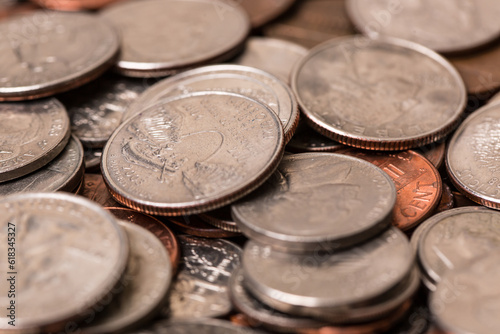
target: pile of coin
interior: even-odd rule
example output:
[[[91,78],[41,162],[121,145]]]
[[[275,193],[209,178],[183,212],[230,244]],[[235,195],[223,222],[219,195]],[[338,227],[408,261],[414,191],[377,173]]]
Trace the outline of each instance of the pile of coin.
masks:
[[[451,1],[333,0],[262,1],[206,0],[34,0],[38,5],[59,11],[29,8],[9,2],[0,14],[0,213],[0,271],[7,276],[0,281],[0,331],[55,333],[267,333],[271,332],[313,334],[349,333],[490,334],[500,330],[498,297],[500,221],[500,196],[499,139],[500,106],[493,96],[500,85],[492,63],[500,49],[499,4],[486,0],[464,4]],[[17,10],[29,13],[1,17]]]

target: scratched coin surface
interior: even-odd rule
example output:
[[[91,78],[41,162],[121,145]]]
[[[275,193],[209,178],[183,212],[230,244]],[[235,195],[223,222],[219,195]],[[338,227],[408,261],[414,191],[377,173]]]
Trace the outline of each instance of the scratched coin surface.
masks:
[[[70,117],[72,134],[75,134],[86,147],[103,147],[115,129],[120,125],[123,115],[129,104],[137,98],[148,86],[147,82],[141,79],[134,79],[121,77],[113,75],[106,75],[80,88],[58,96],[58,98],[65,106]]]
[[[500,291],[498,284],[500,280],[500,256],[496,253],[491,253],[484,257],[444,274],[442,281],[437,285],[437,289],[430,297],[430,308],[439,326],[449,333],[464,334],[468,333],[483,334],[498,333],[500,329],[500,323],[498,317],[500,313],[500,306],[498,302]]]
[[[426,46],[438,52],[445,53],[453,53],[477,48],[494,40],[500,36],[500,22],[496,19],[500,13],[500,3],[494,0],[463,1],[447,0],[436,2],[430,0],[402,1],[395,2],[390,0],[348,0],[347,5],[348,13],[357,28],[365,34],[372,37],[389,36],[413,41]]]
[[[332,153],[305,153],[284,156],[275,174],[259,189],[241,201],[232,205],[232,215],[240,230],[248,237],[283,250],[300,252],[305,251],[330,250],[351,246],[366,240],[378,234],[390,225],[391,214],[396,200],[396,190],[389,176],[376,166],[360,159]]]
[[[430,161],[426,159],[414,151],[406,151],[391,153],[385,153],[352,149],[338,151],[338,153],[353,156],[367,161],[379,167],[390,176],[396,188],[397,192],[396,202],[392,214],[392,224],[404,231],[412,229],[432,214],[440,201],[442,193],[442,182],[440,174]]]
[[[374,150],[398,150],[425,145],[443,138],[457,126],[467,99],[464,84],[457,71],[443,58],[431,50],[411,42],[396,39],[372,40],[358,36],[335,39],[314,48],[295,68],[292,78],[292,86],[302,110],[308,119],[310,125],[322,134],[347,145]]]
[[[221,62],[220,56],[225,54],[224,58],[229,59],[233,54],[229,52],[241,45],[249,32],[250,26],[248,15],[237,3],[220,0],[148,0],[122,2],[107,8],[101,12],[102,17],[110,21],[121,32],[122,40],[121,56],[116,68],[123,74],[131,76],[162,76],[171,74],[175,71],[202,63],[208,63],[215,60]]]
[[[54,98],[18,103],[0,103],[0,182],[11,180],[28,174],[44,166],[59,154],[67,144],[70,134],[69,119],[63,105]]]
[[[177,279],[173,283],[169,297],[169,305],[163,310],[163,314],[171,320],[220,317],[226,315],[231,311],[232,307],[229,297],[229,280],[234,270],[239,266],[242,252],[238,246],[228,241],[221,239],[207,239],[184,235],[179,235],[178,239],[181,249],[181,259]]]
[[[341,252],[333,253],[320,253],[299,255],[277,251],[270,246],[265,246],[254,241],[247,242],[244,249],[242,261],[246,286],[252,294],[267,304],[280,311],[302,315],[317,315],[317,312],[333,314],[340,309],[349,309],[375,300],[397,286],[410,272],[413,265],[413,252],[407,237],[397,229],[393,227],[367,242]]]
[[[122,124],[111,137],[103,152],[102,164],[103,176],[114,198],[122,204],[146,213],[164,215],[179,215],[196,213],[221,207],[245,195],[263,183],[275,170],[283,153],[283,132],[279,119],[270,109],[256,101],[240,95],[224,92],[198,92],[163,101],[149,108]]]
[[[72,136],[69,142],[60,154],[45,166],[25,176],[6,182],[0,183],[0,196],[3,196],[15,193],[24,192],[49,192],[62,191],[73,192],[78,186],[84,174],[83,157],[83,147],[76,137]]]
[[[253,67],[261,69],[274,75],[285,82],[289,82],[290,76],[293,68],[297,61],[306,55],[308,51],[305,47],[291,42],[279,39],[264,37],[250,37],[247,42],[243,53],[231,62],[235,64]]]
[[[169,255],[163,244],[153,233],[138,225],[123,221],[119,221],[119,225],[127,234],[130,246],[130,253],[126,270],[123,277],[113,291],[117,292],[113,300],[104,311],[98,313],[95,319],[87,319],[83,321],[82,333],[90,334],[113,333],[121,332],[132,327],[136,327],[150,319],[158,312],[165,301],[172,277],[172,267],[169,259]]]
[[[473,201],[491,208],[500,209],[500,165],[498,157],[500,146],[500,105],[492,103],[476,111],[467,118],[456,131],[449,143],[446,159],[446,167],[451,180],[457,189]]]
[[[477,259],[487,254],[498,252],[500,248],[500,213],[483,207],[465,207],[450,210],[434,216],[425,221],[419,228],[421,232],[416,235],[417,240],[413,243],[418,246],[417,253],[421,265],[431,282],[435,284],[440,282],[445,272],[467,264],[472,260]]]
[[[11,195],[0,199],[0,209],[2,213],[0,220],[0,252],[7,255],[7,240],[9,223],[15,225],[17,252],[13,271],[18,273],[16,283],[16,329],[32,332],[48,330],[56,332],[65,328],[68,322],[80,320],[89,313],[91,308],[108,295],[118,281],[125,269],[129,252],[127,237],[111,215],[97,205],[83,198],[63,193],[32,193]],[[0,329],[11,329],[5,317],[6,311],[0,315]],[[8,268],[7,256],[3,256],[0,260],[1,268]],[[8,305],[7,295],[3,294],[0,298],[1,305]],[[3,291],[8,291],[6,279],[2,279],[0,285]]]
[[[71,89],[81,85],[97,77],[115,63],[119,48],[118,36],[112,27],[97,16],[85,13],[69,13],[38,10],[30,13],[4,20],[0,22],[0,85],[0,101],[32,99],[50,95]]]
[[[127,110],[123,119],[127,119],[162,100],[166,98],[199,91],[225,91],[243,95],[256,100],[267,106],[276,113],[281,121],[285,134],[285,142],[291,138],[298,124],[299,116],[298,105],[291,89],[281,80],[261,70],[244,66],[234,65],[214,65],[191,70],[161,81],[144,92]]]

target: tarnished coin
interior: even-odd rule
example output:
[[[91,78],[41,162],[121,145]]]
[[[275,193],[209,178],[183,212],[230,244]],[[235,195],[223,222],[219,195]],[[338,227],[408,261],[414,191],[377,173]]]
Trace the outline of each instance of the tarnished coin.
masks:
[[[84,175],[84,185],[81,194],[85,197],[95,202],[104,207],[117,207],[121,205],[114,200],[112,196],[109,192],[104,182],[102,175],[98,174],[88,174],[90,173]]]
[[[55,99],[45,99],[36,101],[17,103],[0,103],[0,182],[11,180],[28,174],[42,167],[52,160],[63,150],[67,143],[70,135],[69,120],[65,109],[61,103]]]
[[[395,2],[390,0],[348,0],[347,5],[348,13],[357,28],[367,35],[373,37],[385,36],[396,37],[413,41],[426,46],[438,52],[447,53],[459,52],[477,48],[494,40],[500,36],[500,23],[497,19],[500,14],[500,3],[494,0],[483,0],[459,2],[452,0],[440,1],[420,0],[408,2],[404,1]]]
[[[111,215],[95,204],[83,198],[62,193],[31,193],[10,196],[0,199],[0,253],[6,255],[13,252],[11,248],[16,248],[13,262],[9,264],[7,256],[1,256],[0,263],[4,272],[11,272],[15,287],[15,330],[32,333],[37,332],[57,332],[69,326],[76,326],[76,322],[94,312],[93,307],[109,296],[125,269],[128,257],[128,246],[127,237]],[[13,327],[8,324],[7,311],[0,314],[0,329],[10,331]],[[6,293],[0,296],[0,304],[5,306],[12,304]],[[0,282],[3,291],[9,291],[5,277]],[[8,236],[15,246],[9,246]]]
[[[166,224],[174,229],[190,235],[206,238],[225,238],[230,237],[241,236],[241,233],[239,232],[224,230],[218,227],[208,223],[196,215],[189,215],[189,216],[167,217],[157,217]]]
[[[86,147],[103,147],[115,129],[120,125],[123,115],[129,104],[137,98],[148,86],[147,82],[141,79],[133,79],[109,75],[106,75],[80,88],[58,96],[58,98],[65,106],[70,117],[72,131]]]
[[[176,237],[166,225],[157,219],[148,215],[126,208],[113,207],[109,207],[105,209],[112,213],[117,218],[140,226],[146,229],[155,235],[163,244],[169,254],[172,269],[175,273],[180,257],[180,252],[178,243]]]
[[[113,300],[105,309],[94,318],[85,319],[82,323],[82,333],[88,334],[93,333],[99,334],[104,333],[120,333],[127,329],[135,327],[149,320],[158,312],[165,301],[172,277],[172,268],[168,253],[163,244],[153,233],[136,224],[120,221],[120,225],[127,233],[130,245],[130,252],[126,272],[114,291],[117,294]]]
[[[161,81],[144,92],[128,109],[124,117],[125,120],[166,98],[199,91],[225,91],[244,95],[260,102],[274,111],[281,121],[284,130],[286,143],[292,137],[298,124],[299,116],[298,106],[292,91],[286,84],[277,78],[263,71],[245,66],[233,65],[214,65],[191,70]]]
[[[390,224],[392,211],[396,200],[396,190],[389,176],[376,166],[363,160],[333,153],[304,153],[284,157],[274,175],[259,189],[241,201],[232,205],[232,215],[241,231],[248,237],[282,250],[293,252],[332,250],[348,247],[366,240],[386,229]]]
[[[463,193],[473,201],[491,208],[500,209],[500,165],[498,157],[500,150],[500,137],[498,133],[500,129],[500,105],[496,104],[492,104],[484,107],[476,111],[465,120],[457,130],[450,141],[446,159],[446,167],[451,180],[458,190]]]
[[[72,192],[77,189],[82,179],[84,173],[83,156],[83,147],[76,137],[72,136],[69,142],[60,154],[45,166],[25,176],[6,182],[0,183],[0,196],[23,192],[48,192],[63,191]]]
[[[405,235],[395,228],[391,228],[368,242],[339,253],[327,254],[322,253],[299,255],[277,251],[269,246],[264,246],[250,240],[245,246],[242,260],[246,285],[250,292],[260,300],[280,311],[299,315],[320,317],[329,319],[345,315],[346,310],[353,309],[357,306],[367,305],[400,285],[410,273],[414,263],[412,249]]]
[[[124,75],[141,77],[170,75],[176,71],[202,64],[229,59],[244,41],[249,32],[250,26],[248,15],[236,2],[232,2],[220,0],[143,0],[124,2],[108,7],[100,15],[120,30],[122,37],[122,47],[120,59],[116,68]]]
[[[146,213],[162,215],[180,215],[197,213],[218,208],[237,200],[258,187],[274,172],[283,154],[283,132],[279,119],[269,108],[256,101],[240,95],[223,92],[200,92],[162,101],[123,123],[111,137],[103,152],[102,164],[103,176],[114,198],[122,204]]]
[[[223,230],[237,233],[241,233],[241,232],[231,215],[231,206],[226,206],[224,207],[197,215],[204,221]]]
[[[291,42],[279,39],[263,37],[251,37],[247,42],[244,52],[231,62],[236,64],[258,68],[270,73],[281,79],[285,82],[289,82],[293,67],[298,61],[307,54],[308,50],[302,46]]]
[[[397,39],[373,40],[357,36],[332,40],[313,49],[295,68],[292,78],[292,86],[302,110],[306,115],[311,126],[324,135],[347,145],[374,150],[398,150],[425,145],[445,137],[458,123],[466,102],[466,94],[463,82],[456,70],[443,58],[432,51],[414,43]]]
[[[301,120],[297,129],[290,141],[287,143],[286,150],[292,152],[298,153],[313,152],[335,152],[342,149],[346,148],[346,146],[334,141],[329,138],[322,135],[315,131],[311,128],[301,119]]]
[[[487,254],[497,253],[500,249],[500,213],[481,207],[466,207],[449,210],[431,217],[419,227],[420,232],[415,235],[416,240],[411,242],[418,247],[417,252],[421,266],[431,283],[435,284],[440,282],[445,272],[462,266]]]
[[[162,314],[172,320],[185,319],[218,317],[226,315],[231,311],[232,307],[229,297],[229,280],[234,270],[239,266],[242,252],[240,248],[231,242],[221,239],[220,240],[199,238],[180,234],[178,238],[181,248],[181,260],[177,277],[171,289],[168,306]]]
[[[150,334],[191,334],[195,333],[212,334],[265,334],[263,333],[252,329],[234,325],[227,321],[217,320],[210,319],[212,320],[196,320],[188,322],[172,321],[166,321],[157,323],[148,329],[151,331],[146,333]]]
[[[432,214],[439,203],[442,193],[442,182],[440,174],[434,166],[426,159],[414,151],[404,151],[392,153],[385,153],[352,149],[340,150],[339,154],[345,154],[359,158],[368,161],[377,166],[387,173],[394,183],[397,191],[396,203],[392,213],[392,224],[402,230],[407,231],[412,229]]]
[[[50,95],[71,89],[81,85],[97,77],[115,63],[119,48],[119,41],[116,33],[111,26],[95,15],[84,13],[68,13],[38,10],[27,14],[0,21],[0,88],[0,101],[32,99]]]
[[[450,271],[443,275],[442,280],[437,286],[437,290],[430,296],[430,308],[439,326],[447,332],[457,334],[488,334],[500,332],[500,323],[498,317],[500,313],[500,306],[498,302],[500,291],[498,283],[500,279],[500,257],[498,253],[491,253],[483,258],[477,259],[459,268]]]
[[[250,17],[252,28],[256,28],[260,27],[276,18],[281,14],[285,12],[296,0],[275,0],[271,1],[267,0],[232,0],[238,3],[246,10]]]

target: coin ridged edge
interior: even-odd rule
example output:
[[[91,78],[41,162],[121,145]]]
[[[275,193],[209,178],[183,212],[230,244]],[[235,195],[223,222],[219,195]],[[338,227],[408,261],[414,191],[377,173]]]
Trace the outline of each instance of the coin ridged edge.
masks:
[[[236,226],[225,222],[221,220],[220,221],[214,218],[207,214],[203,213],[202,213],[198,215],[203,221],[220,229],[223,230],[236,233],[242,233],[240,229]]]

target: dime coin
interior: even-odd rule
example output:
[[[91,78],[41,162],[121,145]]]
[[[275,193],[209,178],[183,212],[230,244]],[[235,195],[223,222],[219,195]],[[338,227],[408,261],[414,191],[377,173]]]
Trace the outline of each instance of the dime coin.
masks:
[[[227,206],[215,210],[199,214],[199,217],[204,221],[214,226],[224,230],[237,233],[241,233],[240,229],[238,228],[231,215],[231,206]]]
[[[221,239],[220,240],[199,238],[180,234],[178,238],[181,248],[181,259],[178,276],[171,289],[168,307],[162,313],[171,320],[199,318],[220,317],[230,313],[232,306],[229,297],[229,280],[233,272],[240,265],[241,249],[231,242]]]
[[[299,116],[298,106],[292,91],[286,84],[277,78],[263,71],[245,66],[233,65],[215,65],[194,69],[164,80],[156,84],[142,94],[127,110],[123,119],[127,119],[166,98],[199,91],[225,91],[243,95],[258,101],[272,109],[282,122],[286,142],[291,138],[298,124]]]
[[[233,55],[233,51],[241,45],[249,32],[250,26],[247,14],[237,3],[220,0],[143,0],[123,2],[109,7],[101,12],[102,17],[109,21],[120,30],[122,37],[122,47],[120,59],[116,69],[125,75],[143,77],[168,75],[179,70],[214,61],[222,62],[224,58],[228,59]]]
[[[168,252],[170,257],[171,266],[175,272],[179,261],[180,255],[179,246],[176,237],[166,225],[157,219],[148,215],[126,208],[112,207],[105,208],[114,215],[118,219],[123,220],[140,226],[151,232],[161,241]]]
[[[322,135],[315,131],[302,121],[300,123],[296,131],[291,139],[287,144],[286,149],[288,151],[297,153],[312,152],[335,152],[342,149],[347,147]]]
[[[199,216],[193,215],[188,216],[168,217],[168,220],[164,217],[157,217],[162,221],[174,229],[190,235],[206,238],[225,238],[232,237],[241,236],[241,233],[239,232],[224,230],[220,228],[208,223],[204,220],[202,220]]]
[[[372,37],[387,36],[396,37],[413,41],[426,46],[438,52],[447,53],[460,52],[476,48],[493,41],[500,36],[500,22],[496,19],[500,13],[500,3],[493,0],[482,0],[471,2],[442,1],[438,3],[428,0],[414,1],[410,3],[404,2],[395,2],[388,0],[348,0],[347,5],[348,13],[357,28],[365,34]]]
[[[500,292],[498,284],[500,280],[500,269],[498,265],[500,257],[497,253],[493,253],[471,262],[459,268],[449,271],[443,275],[442,280],[437,286],[437,290],[430,296],[430,308],[439,326],[447,332],[458,334],[472,333],[479,334],[499,333],[500,329],[498,318],[500,311],[498,300]]]
[[[102,161],[103,176],[114,198],[122,204],[146,213],[162,215],[176,215],[193,214],[218,208],[237,200],[261,185],[275,170],[283,154],[283,131],[276,115],[264,105],[241,95],[223,92],[198,92],[164,101],[153,106],[122,124],[115,132],[104,149]]]
[[[302,46],[291,42],[279,39],[263,37],[251,37],[247,42],[243,53],[231,62],[235,64],[253,67],[261,69],[274,75],[285,82],[289,82],[290,76],[293,68],[297,61],[306,55],[308,50]]]
[[[147,84],[144,80],[138,79],[123,78],[116,76],[106,75],[80,88],[58,96],[58,98],[65,106],[70,117],[72,131],[86,147],[103,147],[113,132],[120,124],[124,113],[129,104],[137,98],[141,92],[147,88]]]
[[[459,191],[463,193],[473,201],[491,208],[500,209],[500,178],[498,174],[500,167],[497,156],[500,149],[500,137],[496,134],[500,129],[500,106],[497,104],[491,104],[484,107],[476,111],[465,120],[457,130],[450,141],[446,159],[446,166],[450,179]]]
[[[25,176],[9,181],[0,184],[0,196],[3,196],[15,193],[24,192],[48,192],[63,191],[72,192],[77,188],[81,181],[84,173],[83,156],[83,147],[76,137],[72,136],[69,142],[60,154],[45,166]]]
[[[372,304],[382,296],[393,290],[402,288],[401,284],[410,273],[413,267],[412,249],[405,235],[393,227],[377,237],[363,244],[339,253],[325,254],[320,253],[299,255],[277,251],[269,246],[264,246],[251,240],[245,245],[242,261],[246,286],[252,294],[269,306],[286,313],[332,319],[345,318],[347,311]]]
[[[256,28],[260,27],[276,18],[281,14],[285,12],[296,0],[275,0],[271,1],[267,0],[236,0],[235,2],[239,3],[247,12],[249,15],[252,28]]]
[[[61,103],[55,99],[45,99],[36,101],[17,103],[0,103],[0,144],[0,182],[11,180],[28,174],[42,167],[52,160],[63,150],[67,143],[70,135],[69,120],[65,109]]]
[[[416,226],[432,214],[434,210],[438,205],[442,195],[442,182],[440,174],[430,162],[419,154],[413,151],[404,151],[392,153],[384,153],[369,151],[364,151],[353,149],[338,151],[338,153],[353,156],[370,162],[379,167],[390,176],[395,185],[397,192],[396,203],[393,210],[392,217],[392,224],[404,231],[408,231]]]
[[[119,42],[116,32],[105,22],[97,16],[85,13],[69,13],[38,10],[31,13],[0,21],[0,58],[0,101],[33,99],[54,94],[77,87],[97,77],[115,63],[119,48]]]
[[[364,241],[386,229],[390,224],[391,214],[396,198],[396,190],[389,176],[379,168],[363,160],[333,153],[304,153],[284,157],[275,173],[264,186],[241,201],[232,205],[232,215],[241,231],[248,237],[282,250],[293,252],[302,252],[324,250],[331,250],[348,247]]]
[[[166,321],[155,324],[149,329],[151,334],[190,334],[194,333],[215,334],[263,334],[265,333],[248,328],[232,325],[229,321],[215,320],[205,320],[199,321],[184,322],[176,321]]]
[[[10,268],[19,274],[15,283],[16,289],[15,299],[17,304],[15,328],[20,331],[33,332],[58,331],[83,318],[94,311],[93,307],[101,302],[109,294],[124,272],[128,257],[128,244],[126,236],[113,217],[97,205],[83,198],[62,193],[32,193],[13,195],[0,199],[0,210],[3,214],[0,219],[0,252],[7,255],[8,233],[14,233],[17,237],[16,263]],[[0,316],[0,329],[11,329],[4,311]],[[7,256],[3,256],[0,260],[1,268],[8,268]],[[5,294],[0,297],[1,305],[9,305],[9,300]],[[8,290],[4,279],[1,286]]]
[[[458,123],[466,102],[466,94],[463,82],[456,70],[442,57],[430,50],[411,42],[400,40],[371,40],[361,37],[349,37],[332,40],[313,49],[295,68],[292,78],[292,86],[302,110],[313,127],[322,134],[347,145],[374,150],[398,150],[425,145],[445,137]]]
[[[123,221],[119,221],[120,225],[127,233],[130,245],[130,254],[126,271],[118,286],[113,290],[118,294],[104,311],[100,313],[94,318],[85,319],[82,323],[82,332],[87,334],[94,333],[110,333],[121,332],[132,327],[136,327],[140,324],[152,318],[166,299],[172,276],[172,269],[168,253],[163,244],[155,235],[141,226]]]
[[[84,179],[84,186],[81,195],[95,202],[104,207],[116,207],[121,205],[114,200],[112,196],[109,192],[104,182],[102,175],[98,174],[85,174]]]

